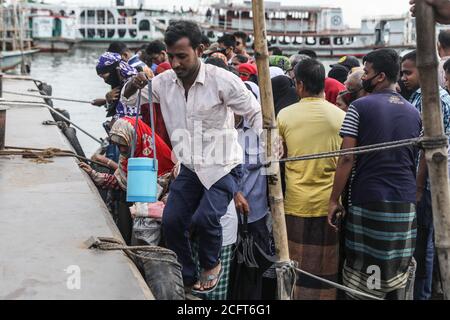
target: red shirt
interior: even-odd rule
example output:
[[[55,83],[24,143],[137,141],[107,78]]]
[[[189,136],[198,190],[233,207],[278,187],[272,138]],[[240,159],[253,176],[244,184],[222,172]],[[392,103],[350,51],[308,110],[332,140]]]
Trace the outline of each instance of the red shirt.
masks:
[[[342,91],[346,90],[346,88],[343,84],[336,80],[332,78],[326,78],[325,81],[325,97],[327,101],[331,103],[336,105],[336,101],[338,94]]]

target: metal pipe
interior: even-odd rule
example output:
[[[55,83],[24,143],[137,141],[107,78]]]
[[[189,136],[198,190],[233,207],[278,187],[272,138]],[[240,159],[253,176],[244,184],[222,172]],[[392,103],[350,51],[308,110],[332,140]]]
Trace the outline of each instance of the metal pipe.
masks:
[[[74,99],[62,98],[56,97],[43,95],[33,94],[22,93],[18,92],[8,91],[3,91],[4,93],[9,94],[16,95],[20,95],[30,97],[35,97],[44,99],[48,99],[64,101],[80,103],[86,103],[91,104],[92,102],[93,101],[79,100]]]
[[[3,75],[4,77],[3,73],[0,73],[0,98],[2,98],[3,86]]]
[[[92,135],[88,132],[77,125],[54,108],[49,106],[48,105],[43,103],[23,102],[10,102],[6,101],[2,100],[4,101],[0,101],[0,106],[19,106],[26,105],[46,107],[47,108],[59,115],[62,119],[68,122],[76,128],[103,146],[103,142],[97,138]]]

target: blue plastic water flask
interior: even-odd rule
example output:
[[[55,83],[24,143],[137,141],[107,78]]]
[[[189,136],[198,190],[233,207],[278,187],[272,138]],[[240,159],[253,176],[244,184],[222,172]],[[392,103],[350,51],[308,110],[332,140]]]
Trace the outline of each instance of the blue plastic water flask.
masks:
[[[152,138],[153,158],[128,158],[127,191],[127,202],[147,202],[152,203],[157,202],[157,191],[158,193],[157,183],[158,163],[156,155],[156,149],[154,125],[153,110],[151,99],[151,81],[148,81],[150,111]],[[136,135],[138,122],[140,112],[141,92],[139,89],[137,103],[137,108],[135,131],[132,148],[132,157],[134,155],[137,139]]]
[[[127,202],[147,202],[152,203],[157,202],[157,161],[152,158],[130,158],[128,161],[127,193]]]

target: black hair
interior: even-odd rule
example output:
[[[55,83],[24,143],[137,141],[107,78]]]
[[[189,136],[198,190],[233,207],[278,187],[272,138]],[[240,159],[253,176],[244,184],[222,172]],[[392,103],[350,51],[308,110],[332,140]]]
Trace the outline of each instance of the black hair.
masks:
[[[206,50],[211,44],[211,42],[208,36],[206,35],[202,35],[201,41],[201,45],[202,43],[205,47]]]
[[[244,42],[244,46],[248,40],[248,36],[245,32],[239,31],[236,32],[234,32],[233,35],[235,38],[239,38],[243,40]]]
[[[321,93],[324,89],[325,83],[325,69],[322,63],[317,60],[313,59],[308,59],[301,61],[296,65],[295,72],[296,80],[303,83],[305,90],[312,94],[316,95]]]
[[[416,63],[417,55],[417,54],[416,50],[414,50],[408,53],[404,56],[403,57],[401,61],[402,63],[407,60],[409,60],[415,63]]]
[[[249,59],[248,58],[247,56],[239,54],[238,54],[234,56],[236,57],[235,58],[241,63],[247,63]]]
[[[162,41],[158,40],[153,40],[155,41],[151,41],[147,46],[145,50],[148,55],[154,54],[158,54],[162,52],[167,50],[166,46]]]
[[[443,49],[450,49],[450,29],[445,29],[447,30],[441,30],[438,36],[438,40],[440,44]]]
[[[116,41],[110,44],[107,50],[107,52],[118,53],[118,54],[122,54],[128,50],[127,46],[125,43]]]
[[[188,38],[190,42],[190,46],[194,49],[197,49],[201,43],[202,39],[202,33],[200,28],[195,22],[183,20],[179,20],[171,23],[167,29],[165,33],[164,41],[168,47],[175,45],[174,44],[178,41],[183,38]]]
[[[450,59],[449,59],[444,63],[443,68],[445,72],[450,72]]]
[[[221,68],[228,70],[229,70],[228,66],[227,65],[222,59],[215,57],[210,57],[206,59],[205,64],[209,64],[214,65]]]
[[[383,49],[378,49],[371,52],[363,58],[363,63],[367,62],[372,64],[373,69],[378,73],[383,72],[391,83],[394,83],[398,81],[400,70],[400,59],[398,54],[395,50],[386,48],[381,48]]]
[[[233,68],[228,66],[222,59],[215,57],[210,57],[206,59],[205,64],[210,64],[215,66],[226,70],[236,75],[237,76],[239,76],[239,73]]]
[[[236,38],[231,34],[224,34],[223,36],[218,39],[218,43],[223,43],[227,48],[231,47],[235,48],[236,44]]]
[[[347,80],[349,71],[345,66],[337,64],[338,65],[333,66],[329,72],[328,75],[328,77],[337,80],[343,84]]]
[[[315,51],[307,49],[302,49],[304,50],[300,50],[299,49],[298,54],[301,54],[306,55],[313,59],[317,59],[317,55]]]
[[[272,51],[272,54],[278,56],[282,56],[283,54],[282,50],[278,47],[269,47],[268,51]]]

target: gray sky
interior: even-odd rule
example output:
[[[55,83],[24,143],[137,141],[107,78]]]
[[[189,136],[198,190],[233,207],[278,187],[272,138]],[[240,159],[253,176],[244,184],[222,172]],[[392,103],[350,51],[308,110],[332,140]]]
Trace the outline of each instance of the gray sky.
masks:
[[[360,19],[364,16],[399,14],[408,12],[409,8],[408,4],[409,0],[379,0],[375,1],[353,0],[275,0],[287,5],[328,5],[343,7],[345,23],[353,27],[359,27],[360,23]],[[162,2],[166,8],[171,8],[175,5],[179,7],[181,4],[184,8],[188,8],[189,6],[196,7],[200,1],[198,0],[145,0],[145,6],[152,6],[160,8]],[[76,4],[87,4],[91,5],[95,4],[104,5],[108,5],[116,1],[108,0],[46,0],[46,2]],[[125,0],[127,4],[137,4],[139,0]],[[204,0],[200,2],[206,3],[209,0]]]

